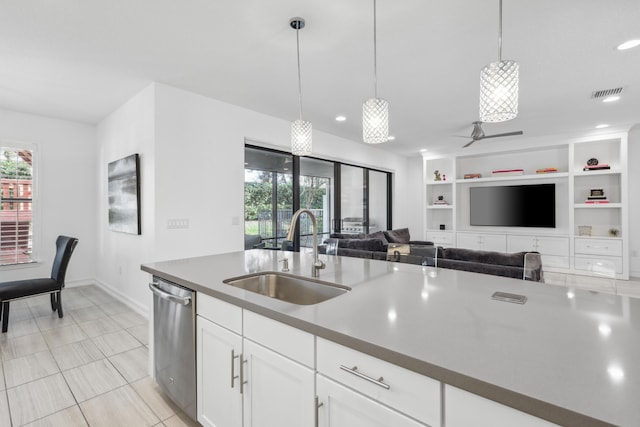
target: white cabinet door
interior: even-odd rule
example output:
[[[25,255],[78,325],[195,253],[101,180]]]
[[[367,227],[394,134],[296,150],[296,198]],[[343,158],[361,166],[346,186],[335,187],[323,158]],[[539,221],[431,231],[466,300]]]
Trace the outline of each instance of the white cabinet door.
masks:
[[[471,426],[478,427],[549,427],[557,425],[536,417],[479,396],[454,387],[447,385],[445,387],[445,418],[447,427],[467,427]]]
[[[543,268],[548,267],[569,268],[569,237],[542,236],[522,235],[509,235],[507,239],[507,249],[509,253],[520,252],[535,251],[541,254]]]
[[[208,427],[242,427],[242,396],[240,392],[239,374],[242,345],[242,337],[197,315],[196,325],[197,333],[197,418],[202,425]]]
[[[270,427],[274,426],[283,427],[313,427],[315,414],[314,371],[253,342],[245,339],[244,344],[244,375],[246,383],[244,389],[244,427]]]
[[[318,426],[325,427],[423,427],[425,426],[417,422],[331,380],[319,375],[317,377],[318,413]]]
[[[486,251],[507,252],[506,243],[506,235],[500,234],[480,234],[482,245],[481,249]]]
[[[506,236],[505,234],[467,233],[457,233],[457,247],[466,249],[505,252],[507,251]]]

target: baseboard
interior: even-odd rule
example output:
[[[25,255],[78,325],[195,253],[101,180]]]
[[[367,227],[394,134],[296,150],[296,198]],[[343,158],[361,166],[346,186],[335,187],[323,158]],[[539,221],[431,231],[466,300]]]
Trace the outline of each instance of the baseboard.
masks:
[[[69,281],[65,281],[65,288],[70,288],[82,286],[91,285],[95,284],[95,279],[76,279],[78,280]]]
[[[99,280],[94,280],[91,284],[95,284],[100,287],[111,295],[118,299],[130,308],[147,319],[149,319],[149,311],[147,307],[141,304],[137,301],[131,298],[112,286],[106,283]]]

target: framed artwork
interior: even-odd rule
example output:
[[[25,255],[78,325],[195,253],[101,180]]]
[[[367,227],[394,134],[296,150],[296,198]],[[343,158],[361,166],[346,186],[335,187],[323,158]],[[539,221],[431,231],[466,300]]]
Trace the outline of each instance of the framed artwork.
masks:
[[[108,208],[109,228],[114,231],[140,235],[141,231],[140,194],[139,155],[137,153],[109,163],[108,168]]]

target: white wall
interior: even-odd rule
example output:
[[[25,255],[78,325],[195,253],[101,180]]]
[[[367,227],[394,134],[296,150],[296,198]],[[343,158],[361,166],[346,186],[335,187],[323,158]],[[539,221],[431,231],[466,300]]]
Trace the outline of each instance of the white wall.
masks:
[[[98,140],[100,147],[100,172],[99,263],[97,277],[100,282],[144,308],[148,307],[147,275],[141,273],[139,267],[142,263],[225,252],[243,249],[244,140],[267,141],[271,146],[289,150],[289,122],[161,84],[154,84],[112,114],[98,126]],[[141,153],[143,236],[136,236],[110,232],[106,224],[106,163],[136,152]],[[421,221],[411,225],[407,210],[420,207],[408,205],[412,191],[407,184],[411,182],[407,174],[408,159],[374,148],[333,136],[316,130],[314,134],[314,155],[396,172],[394,227],[422,227]],[[184,229],[167,229],[167,221],[172,219],[188,220],[189,227]],[[421,179],[413,182],[417,192],[421,187]]]
[[[10,268],[1,268],[0,273],[0,281],[50,276],[52,263],[55,252],[55,239],[61,234],[77,237],[79,242],[69,265],[66,278],[67,286],[90,283],[95,276],[95,255],[97,246],[95,241],[96,189],[95,169],[96,165],[95,130],[94,126],[4,110],[0,110],[0,140],[4,143],[27,144],[35,146],[35,163],[37,187],[34,217],[34,256],[39,262],[33,265]]]
[[[96,203],[98,208],[96,225],[94,231],[97,237],[97,264],[95,276],[99,283],[143,312],[148,310],[150,300],[147,285],[148,275],[140,270],[140,263],[154,260],[155,240],[155,147],[154,86],[150,85],[102,121],[97,128],[98,164],[94,172],[98,197]],[[108,163],[135,153],[140,154],[141,209],[142,235],[136,235],[117,232],[109,230],[108,223],[107,170]]]
[[[640,170],[637,166],[640,159],[640,123],[633,127],[629,133],[628,144],[628,161],[629,173],[628,177],[629,187],[629,217],[630,239],[629,251],[630,255],[630,276],[635,277],[640,277],[640,223],[638,219],[640,216],[640,191],[637,186],[640,181]]]

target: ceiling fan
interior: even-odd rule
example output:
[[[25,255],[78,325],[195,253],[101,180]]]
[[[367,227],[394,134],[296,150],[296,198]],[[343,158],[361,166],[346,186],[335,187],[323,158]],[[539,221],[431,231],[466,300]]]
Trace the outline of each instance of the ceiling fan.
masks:
[[[485,135],[485,134],[481,127],[482,123],[481,121],[474,121],[473,123],[474,127],[471,136],[472,140],[462,147],[465,148],[477,141],[488,138],[492,138],[509,136],[522,135],[524,131],[517,131],[497,134],[489,135]]]

